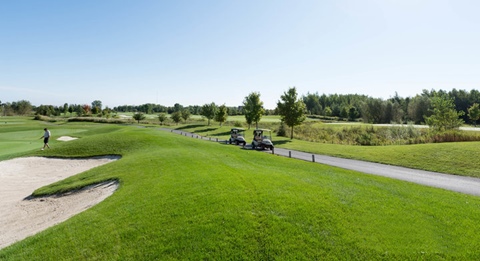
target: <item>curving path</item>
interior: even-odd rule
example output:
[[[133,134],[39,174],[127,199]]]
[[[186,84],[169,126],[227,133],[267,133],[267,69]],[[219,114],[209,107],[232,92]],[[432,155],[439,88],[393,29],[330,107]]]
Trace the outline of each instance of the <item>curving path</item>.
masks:
[[[274,151],[264,151],[270,153],[280,156],[284,156],[317,163],[324,164],[374,175],[383,176],[415,183],[427,186],[440,188],[471,195],[480,196],[480,178],[468,177],[414,169],[390,165],[357,160],[341,158],[303,152],[280,148],[275,148]],[[218,142],[226,143],[226,141],[213,138],[204,137],[196,134],[177,130],[162,128],[161,130],[167,131],[189,137]],[[249,148],[248,144],[245,148]]]
[[[383,176],[433,187],[441,188],[462,193],[480,196],[480,179],[478,178],[460,176],[408,168],[384,164],[363,161],[357,160],[340,158],[322,155],[289,150],[288,149],[274,148],[274,154],[288,157],[291,153],[291,157],[308,161],[314,161],[318,163],[329,165],[373,175]]]

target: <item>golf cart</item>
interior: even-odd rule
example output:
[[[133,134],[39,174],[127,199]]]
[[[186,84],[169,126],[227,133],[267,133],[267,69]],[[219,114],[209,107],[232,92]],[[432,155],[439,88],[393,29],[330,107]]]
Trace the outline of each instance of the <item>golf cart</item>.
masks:
[[[254,137],[252,143],[252,149],[260,148],[264,150],[264,149],[268,149],[273,150],[274,147],[272,142],[271,139],[271,131],[269,130],[260,129],[256,129],[253,131],[253,135]],[[266,131],[270,132],[270,135],[268,136],[264,136],[264,131]]]
[[[246,145],[246,141],[244,137],[244,129],[238,128],[232,128],[230,132],[231,136],[228,141],[230,144],[234,144],[238,145],[241,144],[244,146]]]

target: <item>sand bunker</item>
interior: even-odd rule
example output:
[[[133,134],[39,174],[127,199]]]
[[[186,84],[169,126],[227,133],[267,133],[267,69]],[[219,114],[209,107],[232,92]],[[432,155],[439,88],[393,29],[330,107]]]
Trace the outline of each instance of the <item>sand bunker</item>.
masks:
[[[74,140],[78,139],[73,137],[67,136],[62,136],[60,137],[56,140],[63,141],[68,141]]]
[[[0,213],[0,249],[66,220],[71,217],[97,204],[112,194],[117,188],[118,184],[114,182],[108,182],[88,187],[76,192],[58,196],[27,199],[35,189],[55,182],[118,159],[118,157],[110,156],[108,157],[98,157],[87,159],[63,159],[36,157],[20,158],[0,162]]]

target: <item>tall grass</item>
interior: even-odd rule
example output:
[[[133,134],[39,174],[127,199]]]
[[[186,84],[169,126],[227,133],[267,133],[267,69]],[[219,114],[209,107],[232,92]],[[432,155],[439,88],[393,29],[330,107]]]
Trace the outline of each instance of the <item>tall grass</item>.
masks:
[[[441,132],[424,128],[417,128],[412,125],[400,126],[388,126],[390,127],[367,125],[360,125],[356,124],[339,126],[331,126],[312,122],[306,123],[294,128],[294,138],[307,141],[325,143],[348,145],[379,146],[392,145],[402,145],[448,142],[480,141],[480,133],[474,132],[456,130],[442,131]],[[287,128],[286,133],[289,133],[290,128]]]

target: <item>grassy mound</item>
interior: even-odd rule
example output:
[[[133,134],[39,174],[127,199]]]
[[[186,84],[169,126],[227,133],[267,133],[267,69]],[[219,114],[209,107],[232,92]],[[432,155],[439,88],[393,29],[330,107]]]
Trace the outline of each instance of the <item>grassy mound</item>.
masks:
[[[94,125],[81,125],[82,130],[76,133],[80,139],[66,143],[56,143],[53,149],[43,152],[35,151],[29,154],[68,157],[79,157],[99,155],[121,155],[122,159],[75,176],[37,191],[40,195],[71,189],[103,180],[120,180],[120,190],[103,202],[63,223],[0,251],[0,260],[111,260],[115,259],[130,260],[224,260],[228,259],[255,260],[274,260],[357,259],[366,260],[389,259],[479,259],[478,244],[480,239],[480,198],[398,181],[242,149],[238,147],[193,139],[150,128]],[[55,127],[57,132],[68,129],[80,129],[80,125],[70,124]]]

